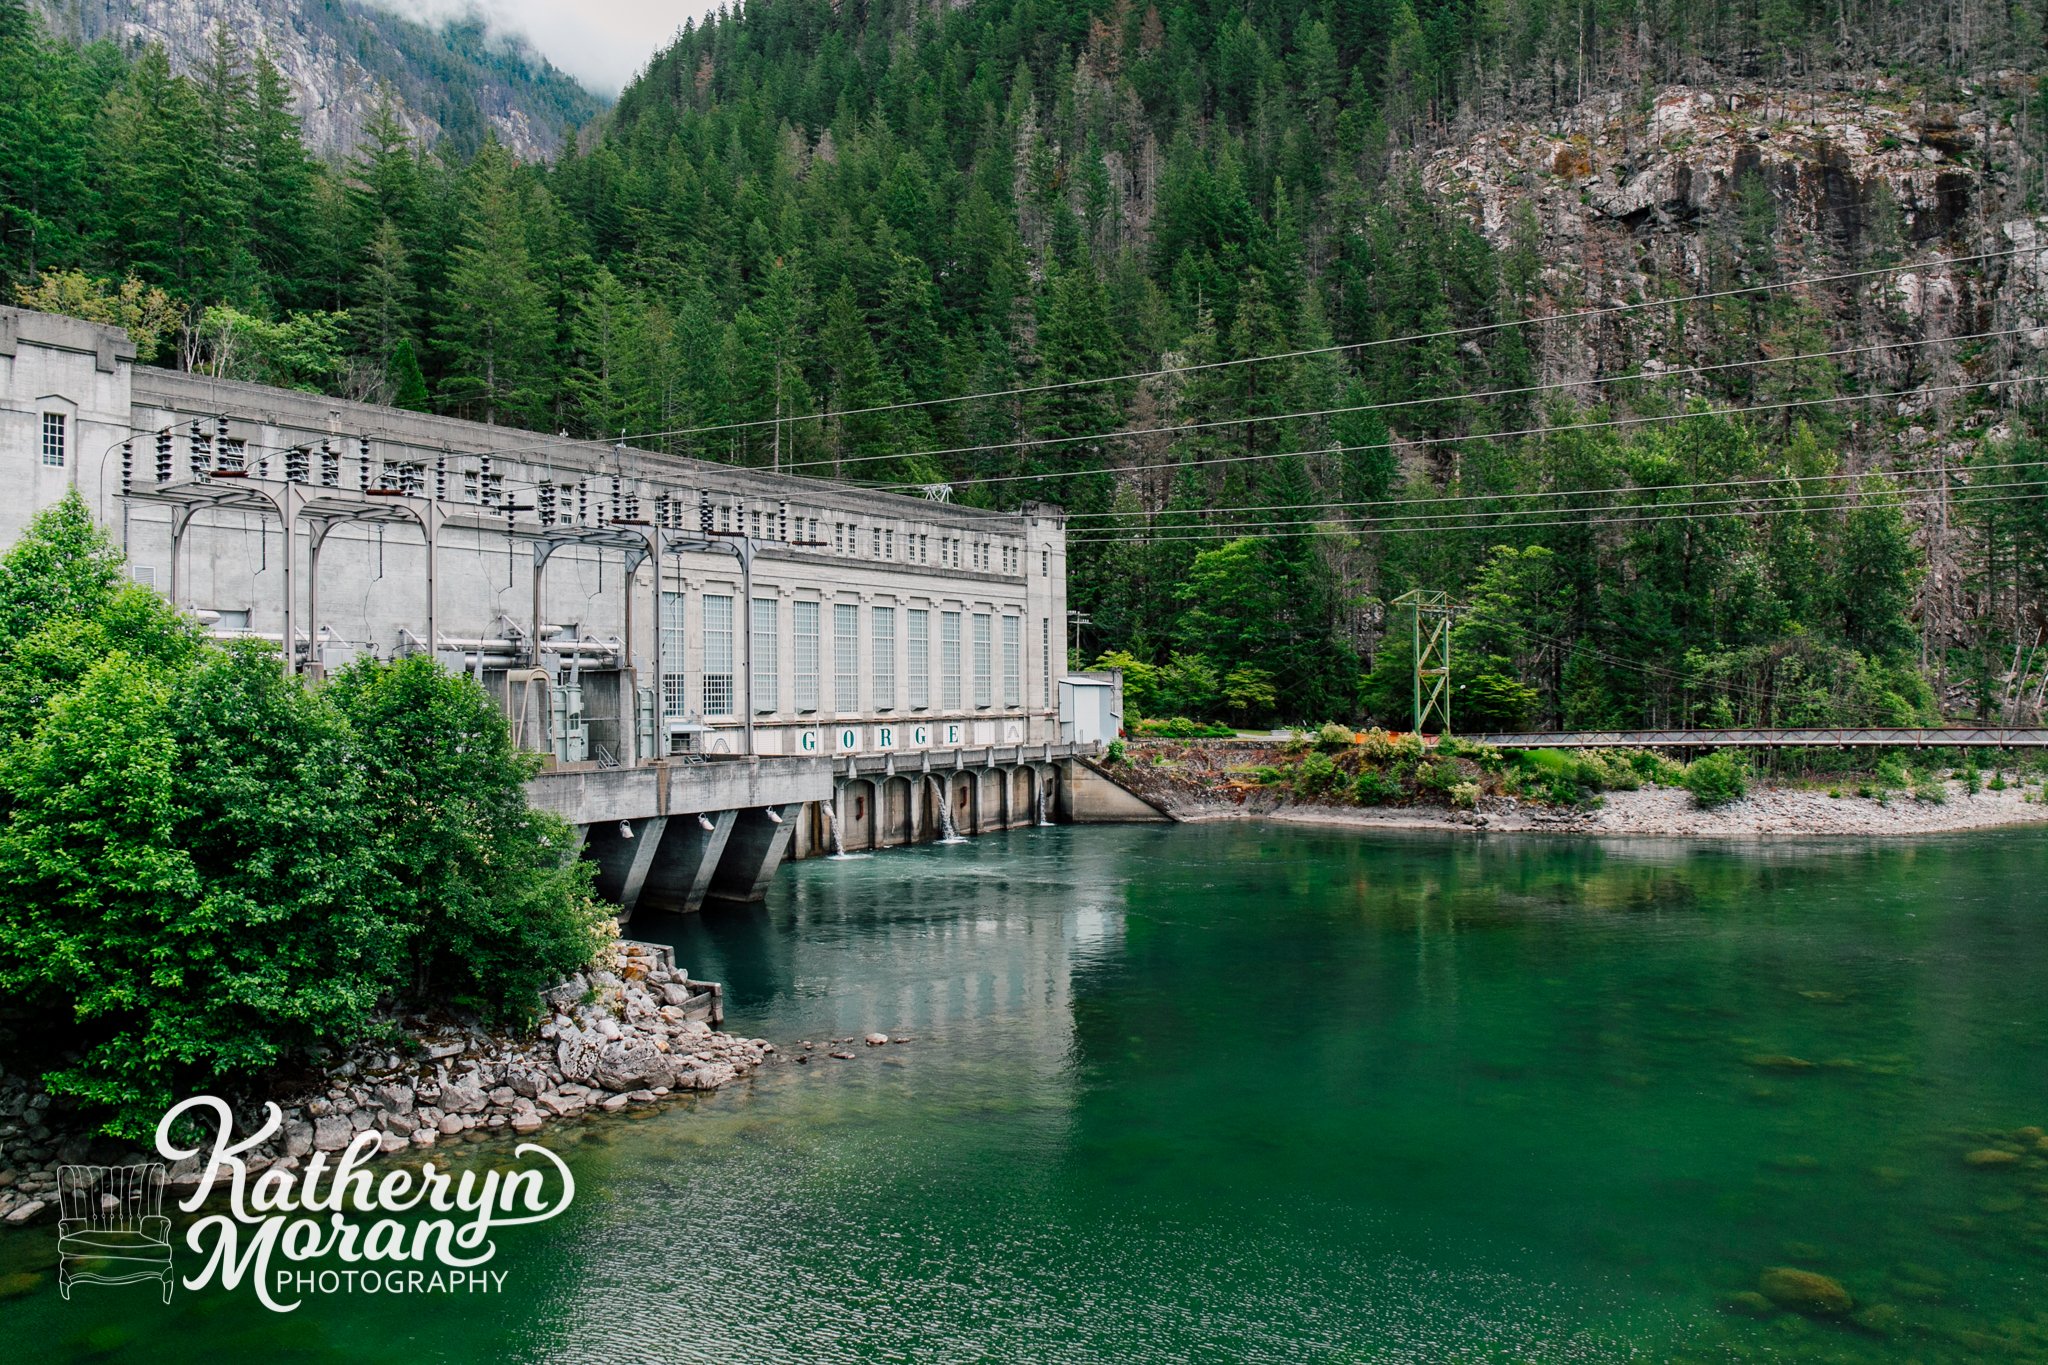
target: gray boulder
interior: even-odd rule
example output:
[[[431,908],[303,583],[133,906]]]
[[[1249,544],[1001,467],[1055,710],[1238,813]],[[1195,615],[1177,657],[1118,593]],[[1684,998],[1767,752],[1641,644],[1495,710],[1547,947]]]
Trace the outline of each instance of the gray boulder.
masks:
[[[369,1095],[375,1104],[391,1114],[410,1114],[414,1108],[415,1096],[411,1087],[401,1082],[388,1082],[374,1086]]]
[[[557,1061],[563,1076],[579,1082],[590,1081],[598,1066],[602,1049],[602,1040],[583,1034],[562,1037],[557,1046]]]
[[[610,1091],[628,1091],[648,1085],[668,1083],[667,1058],[649,1041],[642,1038],[626,1038],[604,1043],[592,1078],[597,1084]]]
[[[447,1114],[471,1114],[483,1112],[488,1106],[488,1100],[482,1089],[471,1080],[453,1081],[442,1088],[438,1106]]]

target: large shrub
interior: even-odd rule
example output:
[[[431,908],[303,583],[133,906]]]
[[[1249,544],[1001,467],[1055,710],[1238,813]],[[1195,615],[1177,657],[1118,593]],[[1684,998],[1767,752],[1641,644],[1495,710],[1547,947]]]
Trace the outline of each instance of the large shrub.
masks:
[[[1696,760],[1686,768],[1680,784],[1692,794],[1696,804],[1704,808],[1713,808],[1739,800],[1747,794],[1747,769],[1736,757],[1724,751],[1718,751]]]
[[[0,772],[8,818],[0,831],[0,877],[11,902],[0,915],[0,984],[36,1011],[66,1017],[67,1056],[54,1059],[46,1083],[106,1112],[122,1130],[145,1130],[174,1097],[224,1076],[256,1072],[363,1029],[384,987],[396,933],[379,907],[387,891],[369,854],[370,816],[355,769],[352,737],[330,709],[282,674],[274,657],[246,649],[210,651],[182,674],[112,653],[48,707],[31,737],[9,750]]]
[[[565,822],[526,804],[523,787],[539,760],[514,748],[505,720],[488,695],[469,678],[448,673],[427,656],[391,663],[362,660],[336,676],[326,693],[354,730],[365,775],[365,796],[378,814],[374,851],[394,886],[389,912],[406,927],[411,990],[419,997],[444,996],[501,1016],[531,1007],[535,993],[591,958],[603,917],[591,894],[588,866],[569,857],[573,839]]]
[[[602,920],[560,822],[527,810],[520,785],[528,770],[482,689],[427,662],[360,668],[329,691],[310,691],[261,645],[210,646],[155,594],[123,582],[118,558],[75,497],[44,513],[0,567],[0,1029],[11,1033],[10,1059],[40,1069],[52,1090],[91,1107],[110,1132],[144,1133],[172,1098],[262,1072],[361,1036],[379,1005],[472,1001],[502,1015],[533,1006],[535,989],[588,959]]]

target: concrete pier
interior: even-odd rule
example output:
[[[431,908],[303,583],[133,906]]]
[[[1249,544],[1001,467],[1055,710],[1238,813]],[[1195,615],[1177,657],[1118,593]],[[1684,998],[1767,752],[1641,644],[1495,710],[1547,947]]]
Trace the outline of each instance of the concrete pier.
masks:
[[[1137,802],[1087,765],[1095,744],[1037,744],[921,753],[906,761],[891,754],[834,759],[734,758],[692,763],[657,761],[629,769],[574,768],[544,772],[529,783],[529,800],[576,826],[583,855],[598,864],[598,892],[619,906],[624,919],[643,911],[694,913],[708,901],[758,902],[782,861],[827,855],[837,847],[851,853],[936,841],[948,831],[964,837],[1061,820],[1129,819],[1132,811],[1098,786]]]

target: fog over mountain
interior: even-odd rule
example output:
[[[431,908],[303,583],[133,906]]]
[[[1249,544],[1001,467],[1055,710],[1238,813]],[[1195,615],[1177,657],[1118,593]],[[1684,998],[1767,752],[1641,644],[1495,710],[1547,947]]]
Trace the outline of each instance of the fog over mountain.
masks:
[[[377,7],[432,26],[474,17],[481,18],[492,33],[518,34],[549,61],[592,90],[609,96],[617,94],[660,48],[667,46],[683,23],[721,8],[712,0],[534,0],[368,0]]]

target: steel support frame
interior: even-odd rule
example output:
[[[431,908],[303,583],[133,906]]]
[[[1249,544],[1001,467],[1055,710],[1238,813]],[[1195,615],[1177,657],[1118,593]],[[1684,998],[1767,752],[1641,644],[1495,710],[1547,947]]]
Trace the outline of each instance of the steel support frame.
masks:
[[[1444,592],[1414,589],[1395,599],[1394,605],[1407,605],[1411,610],[1413,729],[1418,735],[1426,732],[1428,719],[1434,714],[1440,727],[1438,734],[1452,734],[1451,695],[1451,624],[1455,610]]]

